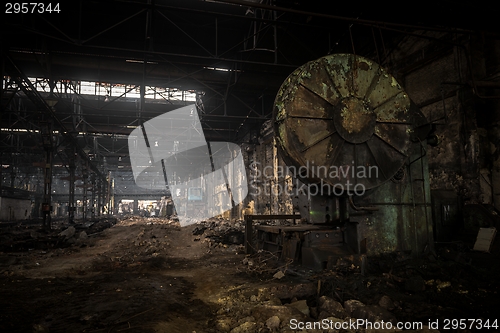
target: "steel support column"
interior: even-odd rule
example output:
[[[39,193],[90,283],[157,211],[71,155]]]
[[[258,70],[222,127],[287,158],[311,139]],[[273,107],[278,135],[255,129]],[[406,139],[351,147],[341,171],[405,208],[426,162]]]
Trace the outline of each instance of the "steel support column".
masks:
[[[16,174],[14,165],[11,165],[10,182],[10,187],[13,188],[15,187],[15,182]]]
[[[95,196],[97,189],[98,188],[96,183],[95,174],[92,174],[91,177],[91,202],[90,206],[91,214],[91,218],[95,218],[96,196]]]
[[[107,187],[106,196],[106,201],[107,215],[109,215],[113,213],[114,208],[114,204],[110,201],[114,199],[110,198],[111,194],[111,184],[112,180],[111,177],[111,171],[108,171]]]
[[[51,217],[52,205],[51,201],[52,181],[52,157],[53,159],[52,125],[49,121],[42,126],[42,140],[45,153],[44,180],[44,191],[42,207],[43,221],[43,228],[47,229],[51,229]]]
[[[75,205],[75,172],[76,168],[75,161],[75,151],[74,147],[72,147],[71,152],[69,159],[69,191],[68,214],[68,219],[70,224],[73,224],[74,222],[76,206]]]
[[[87,198],[88,178],[88,172],[87,163],[86,163],[83,168],[83,191],[82,210],[82,217],[83,221],[86,221],[87,215],[87,211],[88,207]]]
[[[102,210],[102,196],[103,190],[102,181],[99,179],[97,182],[97,203],[96,216],[101,216]]]

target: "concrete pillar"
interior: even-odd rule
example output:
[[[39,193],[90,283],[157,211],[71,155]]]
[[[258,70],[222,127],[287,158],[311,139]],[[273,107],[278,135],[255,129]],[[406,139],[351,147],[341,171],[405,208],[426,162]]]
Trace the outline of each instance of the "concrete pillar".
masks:
[[[138,203],[138,199],[134,199],[133,206],[133,214],[138,214],[139,212]]]

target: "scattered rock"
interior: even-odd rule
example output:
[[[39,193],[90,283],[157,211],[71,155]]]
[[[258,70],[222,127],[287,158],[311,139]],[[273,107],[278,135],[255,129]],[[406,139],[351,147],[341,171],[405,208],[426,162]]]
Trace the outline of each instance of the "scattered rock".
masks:
[[[397,322],[396,318],[392,313],[385,309],[377,305],[365,305],[361,302],[353,300],[349,301],[346,301],[345,308],[349,315],[354,318],[361,319],[365,319],[371,322],[380,321],[396,323]]]
[[[196,226],[192,232],[193,235],[202,235],[205,231],[207,228],[208,227],[200,226]]]
[[[38,239],[40,236],[41,235],[37,232],[33,230],[31,230],[30,233],[30,237],[34,239]]]
[[[318,308],[319,307],[310,307],[310,317],[317,319],[318,319],[318,313],[319,315]]]
[[[286,275],[281,271],[279,271],[273,275],[273,278],[280,279],[284,277]]]
[[[282,304],[281,300],[277,297],[273,296],[270,296],[266,302],[266,304],[271,305],[277,305],[281,306]]]
[[[245,265],[252,266],[254,265],[254,261],[252,259],[248,258],[244,258],[242,261],[243,264]]]
[[[358,309],[366,306],[365,304],[357,300],[348,300],[344,302],[344,308],[346,312],[347,315],[353,317],[353,313]]]
[[[71,226],[66,229],[58,234],[60,236],[65,238],[65,240],[67,240],[75,235],[76,229],[72,226]]]
[[[306,300],[301,300],[285,305],[288,306],[293,307],[297,309],[301,312],[307,316],[310,316],[310,310]]]
[[[387,297],[389,296],[383,295],[379,301],[379,306],[390,311],[392,311],[395,307],[395,305],[391,298]]]
[[[231,330],[231,326],[232,322],[231,318],[224,318],[216,321],[215,326],[218,332],[230,332]]]
[[[254,322],[246,322],[242,324],[235,328],[230,331],[232,333],[252,333],[256,332],[257,324]]]
[[[284,306],[262,305],[258,305],[251,310],[252,316],[258,321],[262,322],[266,320],[271,317],[276,316],[283,322],[289,322],[291,319],[304,320],[308,317],[296,308],[289,306]]]
[[[276,330],[278,329],[281,322],[278,316],[273,316],[266,320],[266,327],[271,330]]]
[[[452,284],[448,281],[444,281],[446,282],[442,282],[438,284],[437,284],[436,288],[439,290],[445,288],[452,286],[450,285]]]
[[[343,306],[338,302],[326,296],[319,297],[318,307],[319,319],[324,319],[328,317],[345,318],[347,314]]]
[[[255,318],[252,316],[248,316],[246,317],[245,317],[239,320],[236,326],[243,324],[247,322],[255,322]]]
[[[291,287],[288,285],[283,284],[278,286],[272,287],[270,290],[270,292],[280,299],[291,299],[295,297],[299,299],[304,299],[317,293],[317,283],[301,283],[295,285]]]

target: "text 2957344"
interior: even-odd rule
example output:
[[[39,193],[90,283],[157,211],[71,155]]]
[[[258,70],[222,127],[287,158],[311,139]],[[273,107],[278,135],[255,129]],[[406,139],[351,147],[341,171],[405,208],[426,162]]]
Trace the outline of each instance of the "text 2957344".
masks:
[[[34,14],[57,13],[57,14],[61,12],[60,5],[59,3],[54,3],[32,2],[28,3],[6,2],[5,5],[5,14]]]

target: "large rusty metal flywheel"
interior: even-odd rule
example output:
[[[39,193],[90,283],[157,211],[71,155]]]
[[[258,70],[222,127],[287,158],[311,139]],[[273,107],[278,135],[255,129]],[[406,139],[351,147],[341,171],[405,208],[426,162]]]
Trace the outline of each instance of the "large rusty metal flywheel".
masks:
[[[295,70],[284,82],[278,92],[274,108],[274,125],[278,146],[286,163],[296,171],[298,176],[308,183],[320,183],[345,188],[359,184],[367,190],[378,186],[394,176],[408,158],[412,132],[410,99],[397,81],[379,65],[368,59],[350,54],[334,54],[310,62]]]

